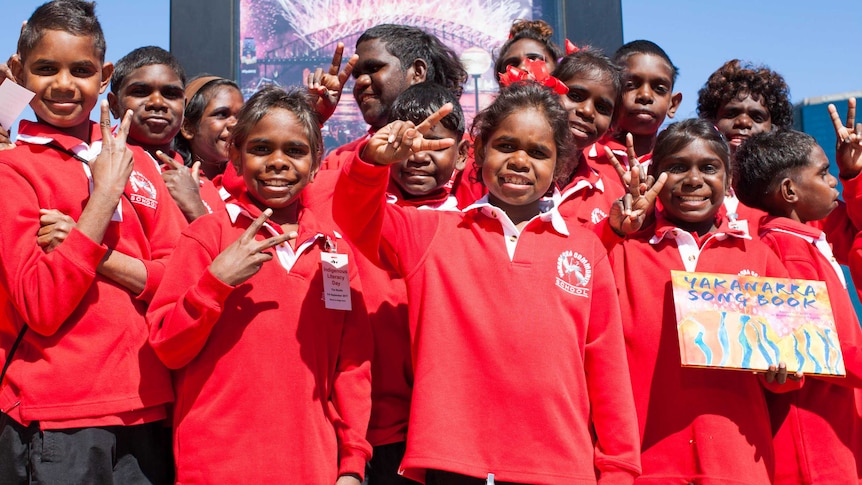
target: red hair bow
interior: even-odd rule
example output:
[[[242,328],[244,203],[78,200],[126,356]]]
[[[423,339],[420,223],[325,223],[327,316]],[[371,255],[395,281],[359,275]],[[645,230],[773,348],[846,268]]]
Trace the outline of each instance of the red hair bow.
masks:
[[[524,59],[524,70],[511,65],[507,67],[506,72],[500,75],[500,84],[503,86],[508,86],[518,81],[522,81],[527,80],[537,82],[552,89],[557,93],[561,95],[567,94],[570,89],[558,79],[552,76],[549,71],[547,66],[543,60],[534,60]]]
[[[568,39],[566,39],[565,44],[565,50],[567,55],[581,51],[580,50],[580,48],[573,43]]]

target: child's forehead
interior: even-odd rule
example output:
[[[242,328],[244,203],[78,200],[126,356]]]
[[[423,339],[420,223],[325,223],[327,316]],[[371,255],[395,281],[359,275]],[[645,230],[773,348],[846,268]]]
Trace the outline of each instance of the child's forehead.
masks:
[[[74,34],[63,30],[45,29],[38,37],[29,51],[20,53],[22,62],[40,60],[46,57],[51,58],[61,55],[65,58],[76,58],[78,63],[89,62],[100,66],[104,61],[104,53],[100,51],[95,36],[87,34]]]
[[[182,89],[182,81],[179,75],[168,65],[159,63],[154,63],[141,66],[134,68],[125,79],[122,88],[132,83],[145,84],[170,84],[179,85]]]
[[[392,63],[400,65],[400,59],[389,51],[387,42],[381,38],[376,38],[363,41],[357,45],[356,52],[359,57],[358,63],[366,62],[372,60],[383,62]]]
[[[660,56],[652,53],[637,52],[632,54],[626,59],[624,67],[626,71],[641,70],[650,72],[654,74],[667,76],[668,78],[672,78],[674,72],[673,68],[667,60]]]

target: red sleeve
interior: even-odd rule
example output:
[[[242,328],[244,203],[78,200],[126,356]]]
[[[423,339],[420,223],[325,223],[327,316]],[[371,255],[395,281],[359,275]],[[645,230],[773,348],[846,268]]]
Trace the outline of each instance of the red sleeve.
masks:
[[[822,229],[825,233],[828,241],[832,246],[833,254],[840,264],[847,264],[847,258],[857,232],[856,227],[850,219],[847,205],[839,201],[839,205],[822,222]]]
[[[351,288],[353,309],[347,313],[342,336],[339,356],[330,404],[339,447],[339,475],[354,474],[364,477],[366,462],[370,460],[372,449],[366,438],[367,429],[371,411],[371,361],[373,354],[373,342],[370,325],[362,294],[361,284],[358,276],[354,275],[351,279]]]
[[[159,358],[168,368],[177,369],[184,367],[200,353],[223,310],[223,304],[234,288],[217,279],[209,270],[210,265],[219,252],[218,248],[208,248],[199,240],[191,235],[198,224],[181,236],[166,272],[163,282],[157,290],[147,313],[147,321],[150,328],[149,342]]]
[[[159,201],[154,214],[151,218],[142,212],[148,209],[139,209],[136,204],[130,204],[139,212],[150,247],[151,255],[151,260],[142,260],[147,270],[146,286],[136,298],[147,302],[151,301],[158,287],[164,276],[167,262],[181,233],[187,225],[186,219],[172,198],[160,174],[148,159],[135,164],[135,169],[144,173],[154,186]]]
[[[105,255],[107,248],[96,243],[74,228],[63,243],[50,253],[45,253],[36,243],[37,233],[40,227],[39,214],[40,203],[33,188],[27,180],[13,169],[5,165],[0,165],[0,177],[3,181],[4,207],[0,214],[0,266],[2,270],[1,281],[17,311],[34,332],[46,336],[54,334],[81,303],[96,278],[96,268]]]
[[[592,289],[591,308],[584,359],[593,425],[596,436],[594,464],[599,471],[599,484],[631,484],[640,473],[640,437],[625,348],[617,290],[611,268],[607,257],[602,257],[594,266],[594,281]]]
[[[841,179],[842,189],[843,187],[842,196],[847,206],[847,215],[855,227],[862,227],[862,173],[851,179]]]
[[[353,160],[344,167],[339,177],[333,196],[333,218],[336,224],[344,230],[346,236],[359,251],[377,265],[407,275],[417,266],[429,243],[437,233],[440,214],[436,211],[419,211],[411,207],[403,207],[386,203],[385,196],[389,178],[389,167],[369,164],[359,159],[360,148]]]

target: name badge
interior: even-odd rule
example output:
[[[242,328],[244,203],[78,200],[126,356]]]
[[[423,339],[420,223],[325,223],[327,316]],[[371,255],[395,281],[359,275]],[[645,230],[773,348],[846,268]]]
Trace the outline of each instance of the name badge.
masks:
[[[728,226],[729,227],[734,230],[744,231],[747,235],[749,232],[748,221],[744,219],[738,220],[729,221]]]
[[[348,265],[348,255],[329,252],[322,252],[321,257],[323,278],[324,292],[325,308],[336,310],[352,310],[351,295]]]

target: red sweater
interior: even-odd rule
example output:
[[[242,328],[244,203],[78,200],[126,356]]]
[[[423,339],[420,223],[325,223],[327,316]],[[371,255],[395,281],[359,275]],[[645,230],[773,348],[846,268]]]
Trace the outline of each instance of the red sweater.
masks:
[[[862,374],[862,332],[845,285],[830,260],[814,244],[824,234],[808,225],[786,218],[768,217],[761,226],[762,240],[775,251],[794,278],[825,281],[828,291],[848,375],[848,379],[808,379],[800,391],[768,396],[775,435],[776,470],[775,484],[792,484],[855,483],[859,478],[854,455],[853,432],[856,424],[853,384],[859,385]],[[821,245],[826,245],[824,237]]]
[[[614,247],[610,256],[619,291],[626,345],[641,435],[643,474],[638,482],[658,484],[678,483],[763,485],[771,481],[774,465],[771,427],[763,390],[758,377],[749,372],[681,367],[675,314],[670,282],[670,270],[680,270],[785,277],[787,272],[773,252],[762,243],[722,226],[698,245],[692,240],[680,247],[674,235],[683,241],[690,234],[668,224],[659,216],[657,222]]]
[[[510,260],[499,210],[486,206],[465,212],[423,211],[384,203],[389,170],[355,160],[342,174],[333,204],[336,221],[368,257],[378,257],[378,247],[406,280],[415,381],[406,453],[401,465],[406,476],[421,480],[426,469],[440,469],[482,478],[493,472],[498,480],[540,484],[561,483],[595,483],[597,473],[602,483],[631,483],[639,471],[636,435],[614,285],[603,246],[593,234],[581,228],[568,228],[555,210],[534,219],[521,232]],[[512,308],[520,301],[529,307],[522,311]]]
[[[145,302],[161,275],[149,243],[151,235],[145,231],[136,209],[157,205],[150,215],[156,216],[163,194],[152,195],[144,177],[135,177],[136,190],[127,185],[125,196],[120,198],[122,221],[110,222],[101,246],[73,228],[67,239],[49,254],[36,245],[40,208],[56,209],[78,221],[91,193],[85,165],[65,152],[45,145],[47,140],[67,150],[81,147],[82,141],[39,123],[22,121],[18,136],[33,143],[19,141],[16,149],[0,152],[0,171],[6,196],[0,216],[0,256],[3,314],[0,324],[0,361],[4,362],[15,338],[25,323],[30,327],[14,356],[0,392],[0,409],[22,423],[32,421],[53,422],[49,427],[63,427],[62,421],[86,420],[88,426],[118,424],[138,412],[154,411],[173,399],[169,374],[147,344],[147,329],[144,318]],[[147,288],[138,297],[95,272],[108,247],[145,262],[148,274]],[[102,140],[99,124],[90,123],[91,141]]]
[[[370,408],[370,379],[371,337],[352,254],[344,240],[339,243],[327,218],[301,202],[297,247],[298,257],[288,270],[278,255],[246,282],[233,288],[219,280],[207,269],[217,255],[240,237],[260,211],[241,193],[229,202],[227,211],[201,216],[181,236],[162,286],[158,290],[149,311],[150,341],[162,361],[175,371],[174,446],[178,483],[278,483],[289,477],[295,483],[333,484],[340,474],[351,473],[362,475],[371,451],[365,437]],[[353,311],[329,310],[324,307],[321,257],[326,239],[336,241],[338,252],[349,255]],[[257,240],[273,235],[262,227]]]
[[[374,131],[369,130],[369,132],[361,137],[336,148],[325,157],[322,161],[320,171],[329,170],[339,170],[345,165],[349,163],[354,157],[358,156],[358,150],[364,147],[368,139],[373,135]]]

